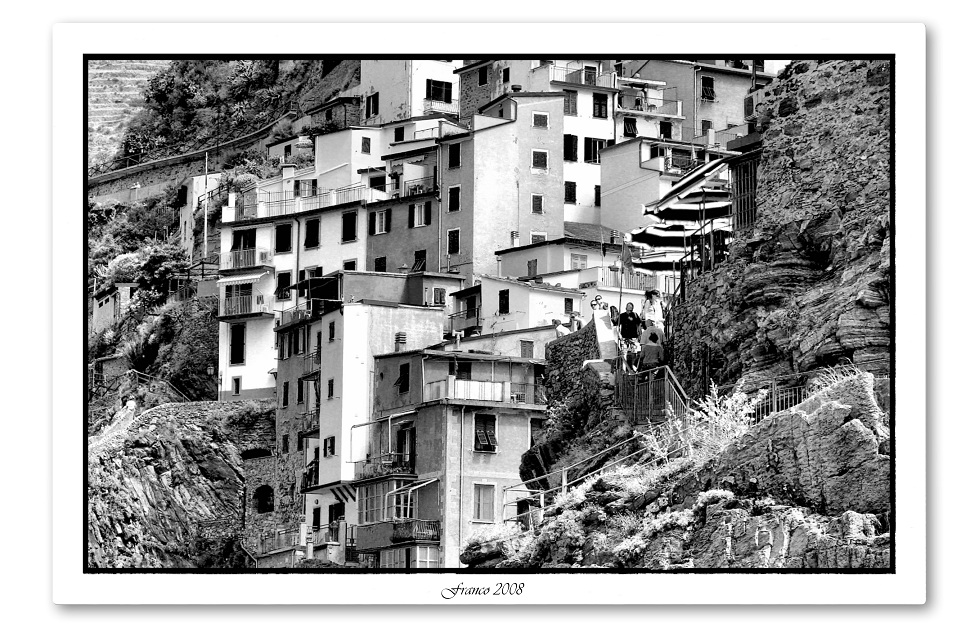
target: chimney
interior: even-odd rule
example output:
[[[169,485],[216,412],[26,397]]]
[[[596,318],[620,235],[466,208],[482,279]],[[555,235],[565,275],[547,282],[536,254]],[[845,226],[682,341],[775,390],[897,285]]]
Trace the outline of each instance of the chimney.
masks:
[[[283,180],[295,177],[295,164],[283,164],[282,166],[281,175]]]

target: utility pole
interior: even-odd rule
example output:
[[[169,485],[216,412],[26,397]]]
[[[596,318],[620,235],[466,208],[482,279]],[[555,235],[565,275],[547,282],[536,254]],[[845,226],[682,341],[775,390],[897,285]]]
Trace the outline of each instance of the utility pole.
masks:
[[[207,258],[208,223],[209,196],[208,195],[208,152],[205,150],[205,168],[204,172],[205,182],[204,196],[205,200],[204,204],[203,229],[203,247],[202,264]]]

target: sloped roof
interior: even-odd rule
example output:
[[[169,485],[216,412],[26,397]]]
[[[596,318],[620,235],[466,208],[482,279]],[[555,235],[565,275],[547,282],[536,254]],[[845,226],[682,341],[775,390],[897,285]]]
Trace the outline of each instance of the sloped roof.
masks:
[[[564,234],[566,238],[571,238],[579,240],[584,240],[596,242],[609,242],[612,230],[607,227],[598,224],[568,221],[564,221]]]

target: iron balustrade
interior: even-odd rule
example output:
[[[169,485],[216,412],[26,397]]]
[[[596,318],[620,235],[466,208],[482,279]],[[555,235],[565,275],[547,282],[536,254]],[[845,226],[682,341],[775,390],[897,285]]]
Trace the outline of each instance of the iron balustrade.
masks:
[[[513,403],[545,405],[546,401],[544,390],[544,386],[540,384],[520,383],[510,383],[510,402]]]
[[[254,314],[271,314],[270,307],[266,300],[265,295],[259,294],[230,297],[225,297],[220,301],[219,316],[236,316]]]
[[[311,488],[319,485],[319,460],[314,460],[307,464],[306,468],[303,472],[301,479],[301,491],[305,491]]]
[[[583,68],[573,68],[565,66],[549,65],[549,78],[552,81],[602,87],[611,88],[615,88],[616,78],[615,72],[610,72],[599,74],[597,69]]]
[[[321,360],[321,352],[319,348],[307,352],[304,356],[303,363],[303,374],[306,375],[311,374],[320,370]]]
[[[258,539],[256,547],[259,554],[268,554],[276,551],[299,546],[301,541],[298,530],[290,530],[288,531],[277,531],[263,535]]]
[[[419,541],[439,541],[441,538],[441,530],[440,521],[434,520],[404,519],[406,520],[395,520],[391,536],[391,543]]]
[[[221,254],[220,259],[220,270],[226,270],[239,269],[272,264],[272,257],[268,250],[256,248],[254,249],[242,249],[229,251]]]
[[[300,432],[309,432],[319,428],[319,422],[320,408],[317,404],[314,408],[305,412],[300,415]]]
[[[633,98],[628,95],[623,95],[618,104],[617,111],[624,114],[639,113],[644,113],[664,115],[680,115],[680,101],[674,100],[668,100],[652,98],[638,99]]]
[[[639,273],[624,273],[619,270],[614,270],[609,267],[603,267],[599,279],[601,287],[611,288],[619,288],[620,286],[625,289],[640,290],[651,290],[657,288],[655,276]]]
[[[482,323],[482,319],[480,315],[481,306],[473,308],[469,308],[465,310],[451,314],[447,317],[448,321],[448,329],[450,333],[458,331],[463,331],[470,328],[476,327],[480,327]]]
[[[415,459],[411,453],[391,452],[377,455],[369,459],[355,462],[355,479],[360,480],[394,474],[415,474]]]
[[[459,114],[459,99],[452,99],[449,103],[441,100],[427,98],[423,100],[423,113],[426,115],[434,113]]]

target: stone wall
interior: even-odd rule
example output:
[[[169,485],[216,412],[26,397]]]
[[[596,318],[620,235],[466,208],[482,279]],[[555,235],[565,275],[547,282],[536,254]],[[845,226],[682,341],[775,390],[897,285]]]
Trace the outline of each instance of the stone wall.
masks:
[[[704,371],[719,384],[745,377],[760,380],[846,362],[886,365],[890,339],[890,63],[885,61],[796,61],[787,66],[761,110],[758,122],[764,144],[758,171],[757,220],[753,228],[734,237],[728,262],[690,282],[685,303],[674,308],[670,345],[673,367],[690,394],[699,395]]]
[[[555,403],[563,401],[571,405],[577,405],[581,403],[584,393],[582,374],[582,367],[585,361],[599,359],[601,357],[594,319],[577,331],[549,342],[545,347],[546,371],[546,386],[547,398]]]

